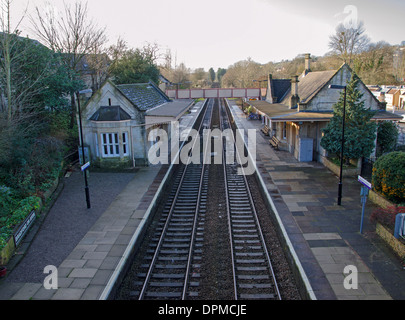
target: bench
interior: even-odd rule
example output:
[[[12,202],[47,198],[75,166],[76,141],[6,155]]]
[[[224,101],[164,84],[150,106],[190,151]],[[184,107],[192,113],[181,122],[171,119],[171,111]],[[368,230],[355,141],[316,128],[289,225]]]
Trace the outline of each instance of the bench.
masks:
[[[262,131],[264,135],[268,136],[269,134],[270,128],[266,125],[260,130]]]
[[[269,140],[269,141],[272,146],[277,149],[278,149],[280,141],[277,139],[275,135]]]

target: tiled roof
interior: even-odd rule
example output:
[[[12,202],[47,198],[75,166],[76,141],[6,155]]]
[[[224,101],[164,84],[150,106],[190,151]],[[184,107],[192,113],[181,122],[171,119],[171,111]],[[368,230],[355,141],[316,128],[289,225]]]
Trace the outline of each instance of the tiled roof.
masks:
[[[398,121],[402,120],[402,116],[398,114],[395,114],[391,112],[387,112],[386,110],[378,110],[372,118],[374,120],[391,120]]]
[[[329,112],[297,112],[296,110],[288,109],[285,105],[281,104],[271,104],[265,101],[250,101],[249,103],[258,110],[265,114],[272,119],[273,122],[282,121],[280,122],[291,121],[327,121],[334,115]]]
[[[156,86],[150,82],[151,83],[135,84],[125,84],[116,86],[133,104],[137,106],[140,110],[145,111],[163,104],[171,100]]]
[[[394,94],[398,92],[398,89],[392,88],[391,88],[385,93],[388,94]]]
[[[326,71],[311,72],[306,75],[299,78],[298,89],[298,93],[301,103],[307,103],[325,86],[332,77],[336,74],[337,70],[330,70]],[[291,90],[280,103],[288,105],[291,97]]]
[[[290,89],[291,87],[291,80],[289,79],[273,79],[272,82],[273,98],[275,98],[275,102],[279,102],[282,101],[285,96]]]
[[[148,110],[146,113],[147,116],[168,117],[174,117],[176,118],[181,115],[190,107],[194,100],[190,99],[190,100],[186,99],[188,100],[176,100],[162,105],[153,109]]]

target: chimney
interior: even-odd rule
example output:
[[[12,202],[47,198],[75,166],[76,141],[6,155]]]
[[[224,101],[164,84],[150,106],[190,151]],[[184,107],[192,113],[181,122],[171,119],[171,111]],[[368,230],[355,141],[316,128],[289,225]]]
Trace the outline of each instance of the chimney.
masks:
[[[385,93],[386,92],[380,92],[380,96],[379,94],[378,99],[380,102],[386,102]]]
[[[387,104],[386,99],[385,92],[380,92],[380,95],[378,97],[380,108],[379,106],[380,110],[386,110],[386,106]]]
[[[274,101],[273,92],[274,91],[273,88],[272,74],[269,74],[268,77],[267,90],[266,97],[266,101],[268,101],[270,103],[274,103],[277,101]]]
[[[311,59],[311,55],[312,54],[309,53],[305,54],[305,72],[304,70],[305,75],[309,73],[310,71],[311,73],[310,65]]]
[[[292,109],[296,107],[299,102],[298,87],[299,79],[298,81],[298,76],[293,76],[291,80],[291,95],[289,108]]]

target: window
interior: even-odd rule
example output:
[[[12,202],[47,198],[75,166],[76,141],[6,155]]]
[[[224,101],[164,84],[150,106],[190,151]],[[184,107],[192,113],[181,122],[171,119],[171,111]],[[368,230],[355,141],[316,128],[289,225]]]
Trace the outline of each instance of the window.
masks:
[[[283,124],[283,139],[286,139],[287,137],[287,124],[285,121]]]
[[[120,144],[119,138],[119,134],[117,133],[105,133],[101,134],[102,142],[102,156],[105,157],[119,157],[121,148],[122,148],[122,152],[124,156],[125,156],[129,155],[128,132],[124,132],[123,134],[122,132],[122,143]]]
[[[103,134],[102,135],[102,152],[104,157],[115,157],[119,156],[120,150],[118,135],[118,133],[105,133]]]
[[[122,135],[123,154],[125,156],[129,155],[128,146],[128,133],[126,132],[125,131]]]

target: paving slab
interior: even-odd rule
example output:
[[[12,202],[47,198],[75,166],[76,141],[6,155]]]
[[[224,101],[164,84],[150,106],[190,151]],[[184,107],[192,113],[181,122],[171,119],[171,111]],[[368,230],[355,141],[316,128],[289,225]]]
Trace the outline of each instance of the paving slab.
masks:
[[[369,214],[377,206],[368,201],[366,205],[363,233],[359,232],[361,215],[360,186],[356,177],[343,179],[343,191],[342,206],[337,205],[338,178],[321,164],[316,162],[300,163],[289,152],[274,150],[260,130],[263,126],[260,120],[248,120],[235,102],[229,100],[235,121],[239,128],[256,130],[257,171],[266,187],[274,208],[283,225],[317,299],[337,300],[368,300],[405,299],[405,272],[400,261],[375,237],[375,227],[369,220]],[[345,289],[344,280],[352,274],[344,272],[346,267],[351,265],[357,268],[358,289]]]

